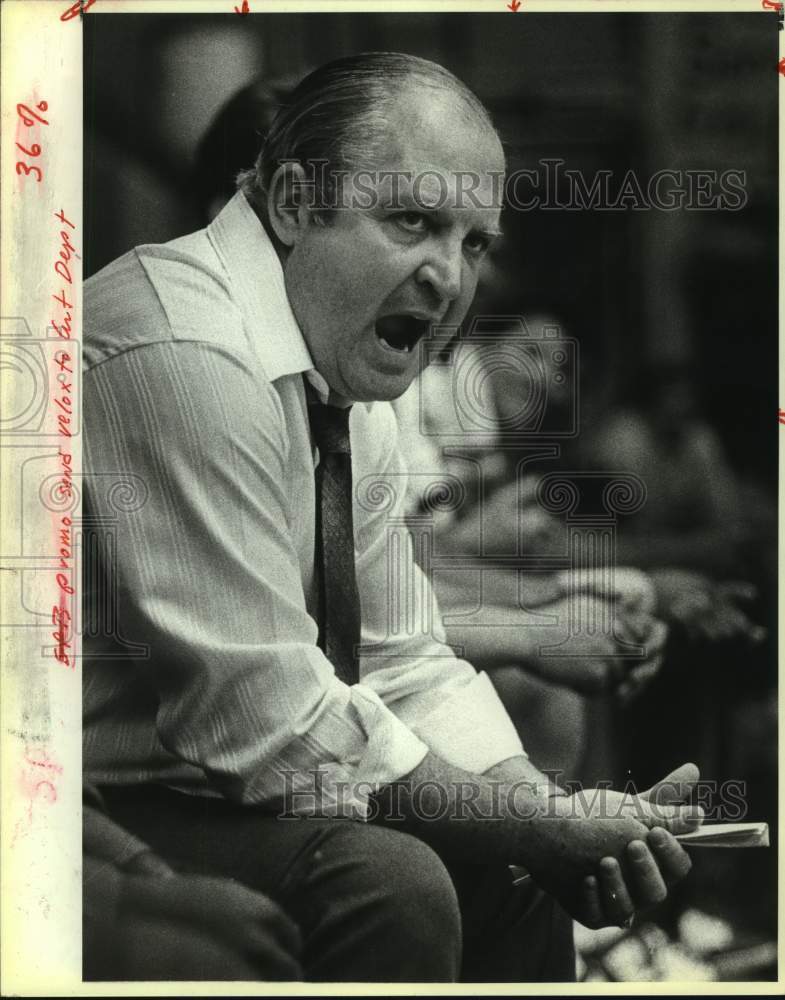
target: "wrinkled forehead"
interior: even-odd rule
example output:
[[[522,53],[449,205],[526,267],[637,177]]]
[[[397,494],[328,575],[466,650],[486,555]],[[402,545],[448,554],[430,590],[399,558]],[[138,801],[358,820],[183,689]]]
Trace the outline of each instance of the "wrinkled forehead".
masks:
[[[505,168],[504,152],[498,135],[485,117],[460,94],[446,89],[424,86],[418,89],[407,87],[394,100],[386,111],[385,136],[377,148],[375,163],[380,191],[394,194],[396,190],[413,196],[419,208],[438,208],[442,204],[474,210],[481,206],[491,213],[501,208],[501,191]]]

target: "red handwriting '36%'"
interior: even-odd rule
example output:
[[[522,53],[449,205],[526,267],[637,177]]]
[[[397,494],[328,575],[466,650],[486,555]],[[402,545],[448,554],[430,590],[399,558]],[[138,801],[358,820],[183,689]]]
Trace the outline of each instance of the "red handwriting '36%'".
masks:
[[[27,105],[21,103],[17,104],[17,114],[23,125],[29,129],[37,129],[42,125],[47,126],[49,121],[36,112],[45,112],[49,109],[47,102],[43,100],[37,103],[34,110]],[[37,183],[41,182],[43,175],[40,165],[19,160],[16,163],[16,173],[23,176],[34,176]],[[42,146],[36,142],[32,142],[29,147],[17,141],[16,146],[25,156],[32,159],[41,156]],[[17,123],[17,128],[21,127]]]

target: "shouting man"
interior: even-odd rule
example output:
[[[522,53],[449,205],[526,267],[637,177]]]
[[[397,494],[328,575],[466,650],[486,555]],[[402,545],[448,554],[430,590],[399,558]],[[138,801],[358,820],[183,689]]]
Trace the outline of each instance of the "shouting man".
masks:
[[[466,87],[440,66],[405,54],[368,53],[330,63],[304,79],[275,120],[255,167],[240,176],[238,193],[206,229],[161,246],[139,246],[86,282],[85,517],[105,530],[86,598],[85,770],[102,793],[111,817],[149,845],[174,869],[232,878],[273,898],[300,927],[304,975],[317,981],[571,980],[574,975],[569,914],[592,926],[624,923],[640,907],[659,901],[690,864],[674,835],[700,823],[700,812],[679,803],[697,771],[689,765],[645,796],[568,796],[529,761],[488,677],[450,653],[437,624],[432,637],[387,628],[394,588],[386,545],[388,517],[403,519],[404,472],[391,406],[419,373],[418,342],[433,324],[459,325],[474,296],[483,257],[499,228],[503,149],[484,107]],[[415,609],[433,596],[416,568],[405,595]],[[513,886],[508,865],[525,866],[533,877]],[[115,506],[117,478],[130,488]]]

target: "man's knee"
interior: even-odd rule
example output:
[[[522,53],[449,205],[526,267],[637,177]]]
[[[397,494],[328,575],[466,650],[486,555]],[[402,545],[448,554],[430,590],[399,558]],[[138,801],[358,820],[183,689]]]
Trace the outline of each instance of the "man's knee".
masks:
[[[344,856],[335,873],[341,881],[336,885],[344,901],[334,915],[352,925],[384,965],[401,974],[394,978],[425,981],[457,981],[461,957],[461,919],[455,888],[442,861],[425,843],[407,834],[380,827],[368,826],[359,829],[353,824],[342,824],[331,850]]]
[[[405,833],[377,830],[384,835],[380,840],[379,849],[385,860],[377,875],[384,898],[387,925],[400,942],[399,948],[407,950],[412,967],[421,966],[421,978],[440,981],[457,981],[461,962],[461,918],[455,887],[442,861],[424,842]]]
[[[407,834],[388,831],[381,846],[386,862],[384,876],[388,879],[389,897],[387,904],[396,920],[410,925],[415,911],[420,912],[431,934],[435,928],[441,937],[460,944],[461,923],[459,906],[455,888],[449,874],[442,861],[431,848],[422,841]]]

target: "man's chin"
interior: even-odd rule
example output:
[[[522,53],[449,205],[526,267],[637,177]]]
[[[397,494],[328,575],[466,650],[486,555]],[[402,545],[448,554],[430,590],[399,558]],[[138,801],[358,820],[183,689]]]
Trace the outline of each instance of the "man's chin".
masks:
[[[357,402],[393,401],[403,395],[408,389],[414,380],[414,376],[403,383],[400,379],[396,385],[392,385],[388,382],[355,396]]]
[[[418,370],[393,374],[370,372],[361,374],[355,370],[346,381],[346,385],[340,394],[355,402],[393,401],[404,394],[417,376]]]

